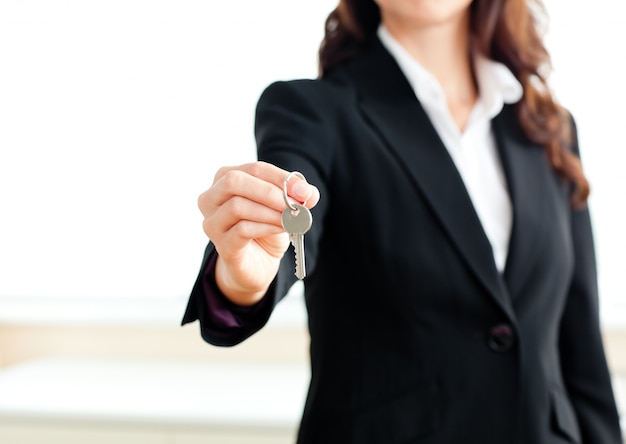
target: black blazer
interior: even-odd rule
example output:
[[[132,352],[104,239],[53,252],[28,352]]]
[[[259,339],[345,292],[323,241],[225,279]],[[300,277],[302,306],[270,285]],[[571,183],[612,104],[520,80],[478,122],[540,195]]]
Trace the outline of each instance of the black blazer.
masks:
[[[281,81],[268,87],[258,102],[256,125],[258,158],[301,173],[321,190],[321,201],[313,210],[314,225],[305,238],[307,270],[305,293],[311,339],[310,352],[312,378],[298,439],[299,444],[318,443],[556,444],[561,443],[616,444],[621,442],[618,418],[600,332],[594,250],[588,210],[572,211],[569,202],[570,187],[549,167],[543,149],[526,139],[509,105],[492,122],[514,209],[514,223],[505,273],[497,272],[491,248],[462,181],[448,153],[394,60],[377,41],[369,52],[320,80]],[[295,281],[293,253],[288,252],[266,299],[244,319],[242,328],[222,329],[210,324],[201,282],[207,259],[216,253],[210,243],[182,323],[200,320],[203,339],[217,345],[237,345],[264,325],[273,309]]]

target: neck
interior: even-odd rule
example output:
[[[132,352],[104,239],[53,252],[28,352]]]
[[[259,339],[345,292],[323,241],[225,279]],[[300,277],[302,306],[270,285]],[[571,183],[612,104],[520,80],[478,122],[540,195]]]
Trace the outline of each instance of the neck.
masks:
[[[414,22],[398,21],[383,16],[383,22],[392,36],[404,47],[406,51],[437,79],[444,92],[449,112],[459,130],[464,131],[471,111],[475,104],[478,97],[478,88],[473,73],[470,49],[469,12],[465,13],[452,19],[434,24],[418,25]]]
[[[477,90],[473,75],[470,50],[469,13],[465,13],[457,18],[441,23],[420,26],[386,17],[383,17],[384,23],[390,33],[404,48],[413,57],[439,81],[448,99],[454,101],[475,101]]]

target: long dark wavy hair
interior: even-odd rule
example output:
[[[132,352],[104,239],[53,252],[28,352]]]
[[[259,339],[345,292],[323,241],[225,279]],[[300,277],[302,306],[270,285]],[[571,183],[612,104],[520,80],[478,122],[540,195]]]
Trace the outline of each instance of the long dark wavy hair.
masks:
[[[578,157],[565,148],[572,139],[574,129],[568,114],[555,100],[548,86],[547,79],[552,66],[550,56],[543,42],[543,33],[548,19],[542,0],[473,0],[471,7],[470,28],[478,50],[491,59],[502,63],[508,67],[523,87],[524,93],[522,98],[515,106],[520,125],[529,139],[545,148],[549,161],[553,168],[576,185],[576,191],[571,198],[574,206],[581,206],[586,202],[590,188]],[[328,16],[325,25],[325,35],[319,48],[319,72],[322,77],[338,66],[365,51],[374,39],[381,19],[379,7],[373,0],[339,0],[339,4]]]

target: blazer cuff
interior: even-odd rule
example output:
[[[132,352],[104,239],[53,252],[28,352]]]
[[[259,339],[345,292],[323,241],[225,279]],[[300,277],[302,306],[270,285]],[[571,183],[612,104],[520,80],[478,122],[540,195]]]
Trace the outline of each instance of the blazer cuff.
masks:
[[[200,324],[201,336],[208,343],[220,346],[231,346],[241,342],[258,330],[266,323],[270,316],[274,306],[273,298],[268,295],[274,291],[275,283],[271,285],[267,293],[257,304],[250,306],[240,306],[230,301],[219,289],[215,281],[215,267],[218,254],[210,243],[206,251],[202,266],[192,290],[185,313],[182,320],[182,325],[198,320]]]

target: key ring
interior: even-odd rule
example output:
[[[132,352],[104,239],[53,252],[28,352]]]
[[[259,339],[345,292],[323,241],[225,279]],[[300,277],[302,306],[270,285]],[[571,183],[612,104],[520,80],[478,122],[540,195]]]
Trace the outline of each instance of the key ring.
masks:
[[[306,182],[306,179],[303,174],[297,171],[293,171],[288,174],[284,180],[283,185],[283,197],[286,204],[288,208],[292,211],[298,211],[298,208],[293,205],[290,201],[287,194],[287,184],[294,175],[299,177]],[[307,204],[305,200],[302,204],[303,206]]]

